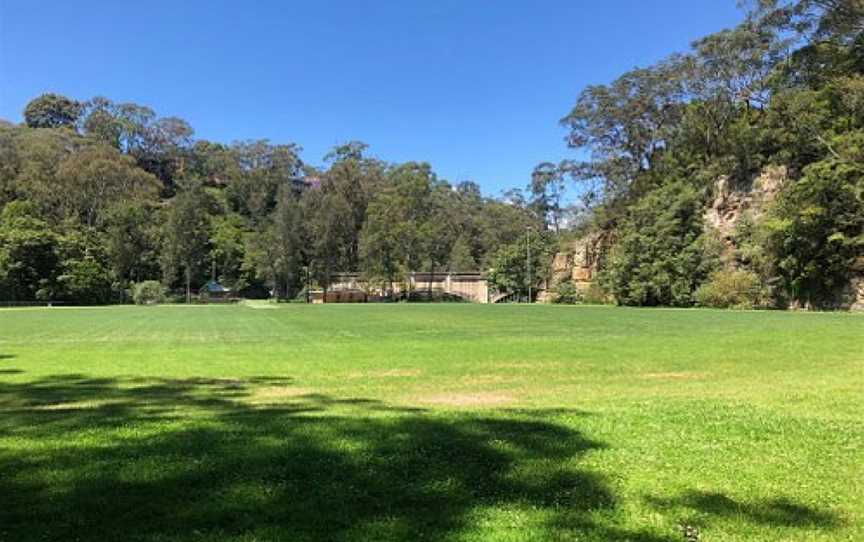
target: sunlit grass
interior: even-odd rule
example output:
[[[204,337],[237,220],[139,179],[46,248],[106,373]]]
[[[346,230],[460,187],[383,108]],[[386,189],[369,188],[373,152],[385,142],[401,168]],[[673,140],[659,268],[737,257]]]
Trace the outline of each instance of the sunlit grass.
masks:
[[[679,525],[697,527],[703,540],[864,540],[864,319],[861,315],[476,305],[372,305],[364,306],[284,306],[271,310],[242,306],[0,310],[0,540],[683,540]]]

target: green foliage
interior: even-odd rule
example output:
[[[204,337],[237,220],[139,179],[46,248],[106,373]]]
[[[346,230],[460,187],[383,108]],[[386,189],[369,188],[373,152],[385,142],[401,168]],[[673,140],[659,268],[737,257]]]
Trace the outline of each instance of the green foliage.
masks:
[[[766,226],[769,231],[769,247],[777,261],[777,267],[787,289],[793,298],[812,306],[832,306],[839,302],[838,297],[847,286],[851,275],[852,263],[864,253],[864,170],[860,165],[831,159],[813,164],[805,169],[802,178],[788,187],[781,195]]]
[[[457,238],[452,247],[448,260],[448,266],[451,271],[461,272],[468,271],[476,271],[478,267],[477,263],[472,253],[472,248],[468,239],[463,235]]]
[[[554,238],[548,234],[539,235],[535,232],[523,232],[522,239],[501,248],[495,253],[487,277],[490,286],[500,292],[515,293],[527,297],[529,286],[533,289],[531,296],[535,295],[549,273],[550,264],[556,245]]]
[[[78,152],[71,155],[59,165],[56,174],[56,201],[55,208],[59,210],[64,218],[75,217],[88,227],[95,226],[110,206],[117,203],[153,202],[159,192],[160,184],[154,176],[138,168],[132,158],[122,155],[113,148],[102,145],[84,147]]]
[[[48,128],[73,127],[78,119],[82,108],[81,104],[64,96],[48,93],[40,96],[29,102],[24,111],[24,118],[27,125],[32,128]]]
[[[721,308],[746,309],[760,308],[766,306],[768,299],[760,277],[751,271],[745,270],[720,270],[711,274],[707,282],[703,284],[696,290],[695,297],[697,304],[704,307]]]
[[[242,264],[245,253],[244,240],[246,233],[244,220],[238,213],[214,216],[210,241],[211,249],[210,258],[217,277],[226,283],[233,284],[240,278]]]
[[[57,277],[58,289],[57,298],[78,305],[95,305],[108,304],[113,300],[112,281],[109,271],[95,258],[87,256],[81,259],[68,260],[64,262],[62,274]]]
[[[302,234],[302,209],[295,196],[287,189],[283,189],[277,197],[277,203],[263,231],[247,235],[246,266],[254,268],[259,275],[267,278],[276,298],[293,298],[302,285],[303,278],[302,260],[304,253]]]
[[[105,212],[103,237],[106,256],[115,279],[121,282],[137,282],[147,277],[159,276],[159,226],[156,222],[157,210],[146,202],[125,201],[117,203]]]
[[[560,239],[601,229],[605,243],[597,257],[601,271],[595,298],[631,305],[688,305],[714,266],[718,250],[711,236],[701,235],[703,199],[723,176],[733,190],[747,191],[766,165],[785,166],[791,180],[765,224],[761,210],[720,247],[727,264],[754,272],[777,306],[791,301],[810,306],[834,306],[861,254],[861,172],[864,153],[864,13],[858,0],[758,0],[737,26],[695,40],[689,51],[626,72],[608,83],[585,87],[562,122],[569,131],[567,142],[589,160],[538,164],[525,190],[509,190],[499,199],[484,197],[476,183],[447,184],[423,163],[390,164],[370,156],[367,144],[353,140],[332,149],[319,169],[303,162],[298,144],[251,140],[227,144],[193,139],[194,129],[180,117],[161,117],[145,105],[115,102],[100,95],[82,103],[50,93],[27,103],[22,127],[0,121],[0,206],[18,210],[0,226],[0,298],[107,300],[108,281],[117,288],[161,276],[170,287],[186,286],[187,293],[213,275],[249,295],[293,296],[306,280],[327,288],[336,272],[357,271],[381,285],[404,280],[412,271],[490,270],[493,287],[524,294],[527,288],[521,247],[527,230],[553,231]],[[541,286],[553,250],[536,251],[534,287]],[[578,201],[569,206],[563,195],[569,180],[579,182]]]
[[[572,282],[566,281],[557,285],[552,292],[552,302],[555,304],[565,304],[569,305],[578,304],[583,301],[583,296],[581,291]]]
[[[171,284],[182,270],[185,285],[187,302],[191,302],[191,291],[193,278],[200,280],[199,274],[204,270],[205,259],[209,252],[210,228],[211,224],[207,211],[209,201],[201,185],[193,184],[179,193],[172,201],[166,212],[161,259],[165,282]]]
[[[542,222],[526,202],[509,202],[483,197],[477,184],[465,181],[454,187],[438,178],[426,163],[389,164],[367,155],[367,145],[356,140],[337,147],[326,157],[327,169],[314,169],[301,161],[299,145],[253,140],[226,145],[192,138],[193,130],[182,118],[160,117],[147,106],[96,97],[78,106],[77,117],[60,99],[37,99],[30,106],[39,129],[0,123],[0,205],[28,203],[37,224],[5,234],[18,239],[4,246],[6,272],[0,297],[59,299],[104,299],[94,278],[106,270],[115,288],[160,277],[171,287],[185,286],[188,294],[213,274],[245,295],[293,296],[306,279],[326,287],[335,273],[360,271],[382,284],[399,279],[414,271],[479,270],[488,265],[497,249],[520,239],[526,228]],[[554,182],[536,186],[553,213],[564,177],[558,172]],[[51,261],[23,263],[24,249],[16,245],[28,246],[31,254],[55,254]],[[62,246],[67,234],[83,239],[69,255]],[[41,242],[45,251],[34,249]]]
[[[133,302],[138,305],[151,305],[165,302],[165,288],[159,281],[151,280],[133,284],[132,291]]]
[[[650,193],[629,208],[616,233],[618,237],[599,279],[604,288],[611,293],[620,305],[652,306],[659,305],[692,306],[694,292],[715,263],[715,257],[704,237],[701,216],[702,202],[696,191],[683,183],[673,183]]]
[[[25,202],[13,202],[6,205],[0,215],[0,295],[5,299],[16,301],[33,301],[39,299],[50,298],[60,263],[58,236],[47,228],[46,224],[36,216],[34,206]]]

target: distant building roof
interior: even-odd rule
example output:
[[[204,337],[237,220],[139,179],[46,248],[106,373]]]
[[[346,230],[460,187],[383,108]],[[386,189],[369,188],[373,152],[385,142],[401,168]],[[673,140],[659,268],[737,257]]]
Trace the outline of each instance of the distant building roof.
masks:
[[[226,293],[230,292],[230,289],[226,288],[217,282],[212,280],[206,283],[205,287],[209,293]]]

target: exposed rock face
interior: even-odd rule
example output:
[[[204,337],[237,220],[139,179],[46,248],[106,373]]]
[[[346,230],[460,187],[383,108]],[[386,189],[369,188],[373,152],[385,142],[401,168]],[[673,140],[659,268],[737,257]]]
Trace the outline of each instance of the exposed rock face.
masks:
[[[864,311],[864,256],[858,258],[853,269],[856,275],[852,280],[850,284],[850,310]]]
[[[864,275],[853,280],[851,286],[853,290],[854,298],[849,310],[864,311]]]
[[[600,253],[605,237],[600,234],[591,234],[576,241],[572,246],[572,263],[570,275],[570,279],[575,285],[581,289],[587,289],[593,279],[595,278],[598,268]]]
[[[560,252],[555,255],[552,262],[550,279],[547,284],[547,288],[538,294],[538,302],[553,302],[553,295],[549,292],[564,282],[570,281],[578,288],[584,292],[589,288],[597,273],[601,251],[608,240],[608,236],[600,232],[594,232],[573,242],[567,252]]]
[[[789,172],[785,166],[768,166],[756,177],[749,189],[733,188],[728,177],[721,177],[716,182],[714,199],[704,211],[705,228],[714,230],[726,248],[727,264],[734,267],[731,257],[735,248],[736,229],[744,217],[756,222],[760,221],[789,178]],[[549,292],[563,282],[570,281],[583,292],[588,290],[597,273],[601,252],[611,244],[609,232],[594,232],[574,242],[568,251],[556,254],[552,263],[552,270],[547,290],[540,293],[538,301],[551,301],[552,296]],[[864,256],[857,261],[853,269],[855,277],[850,284],[847,300],[843,305],[854,310],[864,310]]]
[[[788,178],[788,172],[786,166],[770,166],[765,168],[755,180],[749,190],[735,190],[730,185],[729,178],[724,176],[718,179],[715,186],[715,199],[705,211],[704,216],[706,227],[710,227],[717,231],[728,250],[734,248],[734,237],[736,229],[743,216],[748,215],[752,220],[757,221],[762,217],[768,205],[774,201]]]

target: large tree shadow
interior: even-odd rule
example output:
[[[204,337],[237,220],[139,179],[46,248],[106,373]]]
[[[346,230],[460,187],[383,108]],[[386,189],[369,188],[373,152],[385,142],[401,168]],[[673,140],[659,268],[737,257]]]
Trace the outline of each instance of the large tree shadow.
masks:
[[[307,541],[352,540],[450,540],[477,526],[475,515],[491,508],[543,512],[544,519],[532,539],[558,539],[578,532],[581,539],[663,542],[669,538],[602,525],[592,519],[594,511],[612,511],[617,504],[603,477],[579,467],[580,456],[605,445],[553,420],[557,412],[512,412],[499,415],[447,415],[395,407],[370,399],[291,394],[292,382],[286,378],[160,380],[93,378],[82,375],[61,375],[26,383],[0,383],[0,436],[25,445],[0,450],[0,540],[278,540]],[[255,401],[261,389],[282,391],[287,400]]]
[[[844,524],[839,516],[830,510],[823,510],[796,502],[786,497],[776,497],[748,502],[736,499],[722,493],[691,490],[673,498],[646,497],[646,501],[657,509],[668,510],[675,508],[682,508],[696,513],[705,522],[717,518],[741,517],[750,523],[773,528],[808,528],[822,530],[836,529]]]

